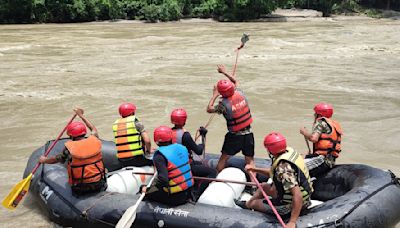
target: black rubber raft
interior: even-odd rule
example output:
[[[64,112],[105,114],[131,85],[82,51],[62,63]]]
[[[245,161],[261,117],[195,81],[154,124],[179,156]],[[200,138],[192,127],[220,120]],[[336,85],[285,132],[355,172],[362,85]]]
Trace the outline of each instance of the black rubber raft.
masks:
[[[311,195],[313,199],[325,202],[302,213],[297,222],[297,227],[394,227],[400,220],[400,188],[399,179],[390,172],[364,165],[337,165],[328,173],[314,182],[315,193]],[[114,227],[126,209],[135,204],[139,196],[118,193],[102,192],[77,198],[72,196],[65,165],[61,164],[42,165],[33,178],[30,188],[31,194],[36,197],[52,221],[62,226],[83,227]],[[249,210],[190,203],[173,208],[154,202],[142,202],[139,206],[133,227],[274,227],[281,227],[276,217]],[[103,141],[102,151],[105,164],[109,172],[122,168],[116,157],[115,146],[113,142]],[[26,178],[52,141],[33,152],[28,162],[24,175]],[[60,140],[49,155],[53,156],[62,151],[66,139]],[[230,161],[230,165],[242,167],[244,163],[243,159],[234,157]],[[270,166],[270,160],[256,159],[257,166]],[[207,156],[208,164],[214,165],[216,156]]]

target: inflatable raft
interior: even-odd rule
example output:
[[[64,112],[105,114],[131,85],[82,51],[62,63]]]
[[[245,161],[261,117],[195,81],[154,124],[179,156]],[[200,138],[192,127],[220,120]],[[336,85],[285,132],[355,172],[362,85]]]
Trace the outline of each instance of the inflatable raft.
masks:
[[[394,227],[400,220],[400,187],[399,180],[393,173],[364,165],[338,165],[325,175],[314,182],[315,193],[311,195],[313,199],[323,201],[323,203],[303,212],[297,222],[297,227]],[[62,164],[42,165],[33,178],[30,187],[31,194],[36,197],[52,221],[62,226],[83,227],[114,227],[126,209],[135,204],[140,195],[128,191],[129,186],[120,186],[109,191],[78,197],[73,196],[69,187],[66,167]],[[279,223],[275,217],[258,212],[231,207],[212,205],[204,203],[189,203],[173,208],[154,202],[142,202],[139,206],[133,227],[280,227]],[[112,174],[109,178],[111,186],[118,182],[119,177],[124,178],[115,171],[122,168],[116,157],[115,146],[113,142],[103,141],[102,149],[104,162],[108,170]],[[50,142],[33,152],[28,162],[24,175],[28,175],[51,142]],[[59,141],[49,156],[54,156],[62,150],[66,139]],[[234,157],[230,161],[231,166],[243,168],[244,163],[243,159]],[[205,163],[215,167],[216,161],[216,156],[207,156]],[[270,166],[270,160],[256,159],[257,166]],[[134,181],[147,182],[146,177],[133,177]]]

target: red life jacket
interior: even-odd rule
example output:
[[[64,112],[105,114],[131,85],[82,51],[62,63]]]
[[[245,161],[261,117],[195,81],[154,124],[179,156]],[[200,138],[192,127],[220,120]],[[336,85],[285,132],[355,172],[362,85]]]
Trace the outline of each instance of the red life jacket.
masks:
[[[173,134],[172,143],[174,143],[181,144],[182,146],[183,135],[186,131],[186,130],[182,128],[183,129],[171,129],[173,130]],[[187,152],[189,153],[189,163],[192,164],[193,160],[193,155],[192,151]]]
[[[224,116],[227,122],[227,127],[230,132],[237,132],[249,126],[253,122],[248,103],[246,98],[241,91],[235,90],[234,94],[230,97],[222,99],[222,103],[226,110]]]
[[[92,135],[85,139],[77,141],[69,141],[64,144],[70,153],[72,159],[68,163],[69,184],[72,186],[79,184],[83,184],[92,183],[98,182],[105,178],[105,171],[101,151],[101,141],[96,137]]]
[[[182,144],[182,140],[184,132],[186,132],[186,130],[184,129],[171,129],[173,130],[173,134],[172,143],[175,143]]]
[[[341,151],[341,142],[342,130],[340,124],[337,122],[328,118],[320,117],[322,118],[316,119],[318,120],[322,119],[324,121],[328,124],[331,129],[331,133],[329,134],[323,133],[321,134],[317,143],[314,143],[314,153],[325,156],[329,154],[331,154],[333,157],[338,158]]]

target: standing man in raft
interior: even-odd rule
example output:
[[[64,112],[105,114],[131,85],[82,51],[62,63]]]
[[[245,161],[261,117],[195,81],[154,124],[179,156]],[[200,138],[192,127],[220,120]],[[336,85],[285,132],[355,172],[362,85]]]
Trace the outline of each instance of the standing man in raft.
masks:
[[[222,153],[220,157],[216,168],[218,172],[225,168],[226,163],[229,158],[241,151],[245,157],[246,164],[254,166],[254,136],[251,129],[251,124],[253,121],[247,99],[242,90],[238,89],[237,87],[239,83],[235,76],[228,73],[224,65],[218,65],[218,72],[226,76],[230,80],[219,80],[216,87],[214,85],[213,94],[206,109],[208,113],[214,113],[223,114],[224,118],[226,119],[228,131],[225,136],[224,143],[221,152]],[[222,97],[218,104],[214,106],[215,101],[220,94]]]

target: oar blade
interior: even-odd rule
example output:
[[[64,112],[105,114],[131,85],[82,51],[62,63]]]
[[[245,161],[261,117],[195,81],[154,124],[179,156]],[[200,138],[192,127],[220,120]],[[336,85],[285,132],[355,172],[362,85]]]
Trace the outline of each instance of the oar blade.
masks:
[[[27,193],[28,192],[32,177],[32,172],[30,175],[21,181],[16,185],[14,187],[8,195],[2,202],[2,205],[6,208],[10,210],[14,210],[22,200],[23,198]]]
[[[127,228],[131,227],[136,217],[136,211],[139,204],[137,202],[135,205],[128,208],[125,212],[121,218],[118,222],[116,226],[116,228]],[[139,203],[141,202],[139,201],[138,201]]]

